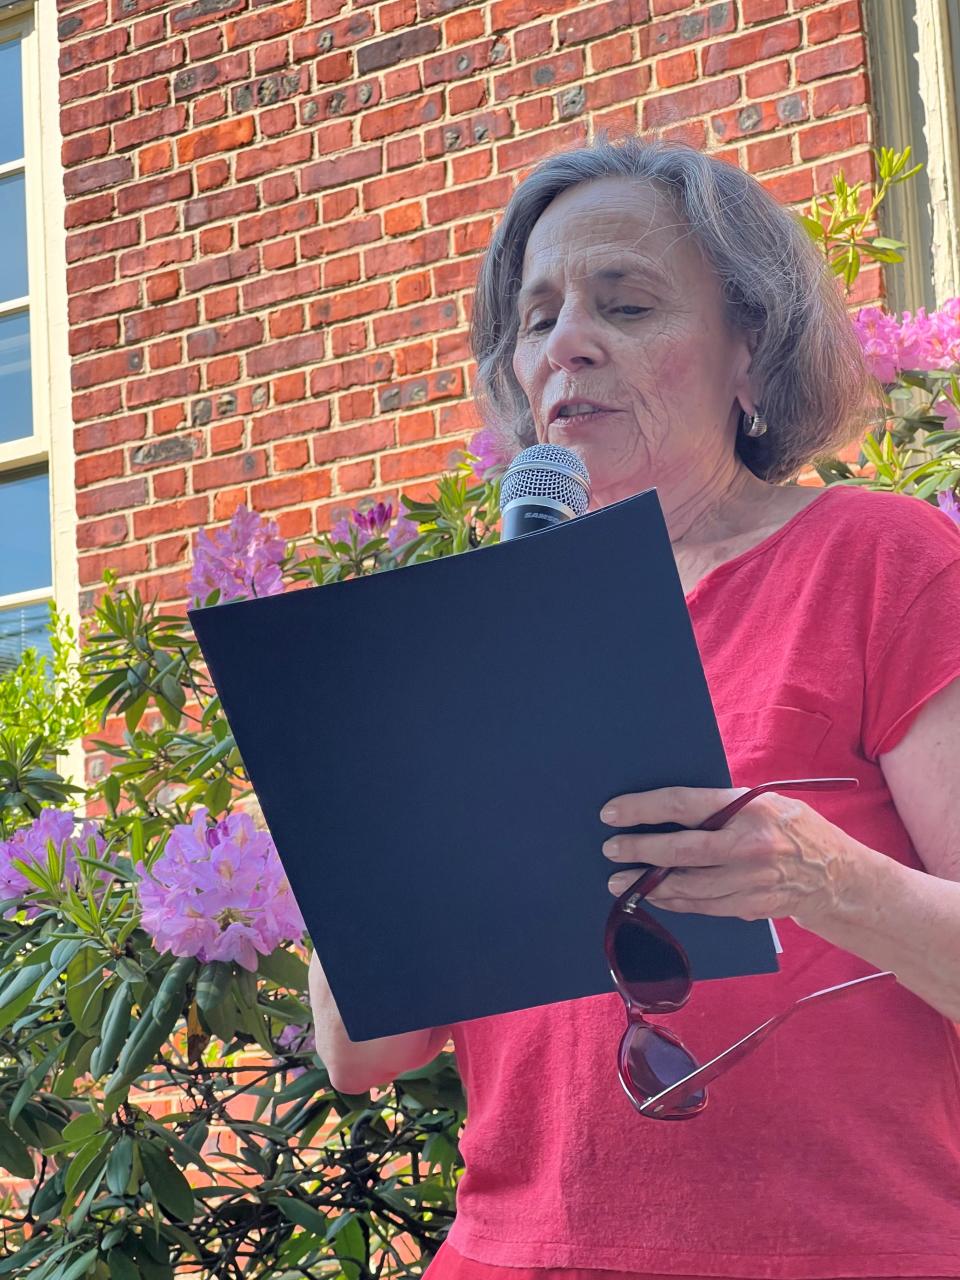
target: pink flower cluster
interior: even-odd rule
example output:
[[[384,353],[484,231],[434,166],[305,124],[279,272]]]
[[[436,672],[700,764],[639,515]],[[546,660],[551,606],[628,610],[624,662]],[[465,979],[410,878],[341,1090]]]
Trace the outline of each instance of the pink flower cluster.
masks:
[[[879,308],[863,308],[856,317],[854,324],[871,372],[881,383],[894,383],[901,372],[946,370],[960,364],[960,298],[952,298],[939,310],[929,314],[921,307],[914,313],[904,312],[901,320]]]
[[[473,469],[474,476],[481,481],[491,479],[504,470],[510,460],[510,453],[504,441],[491,428],[483,428],[474,434],[468,443],[467,450],[477,461]]]
[[[220,602],[254,596],[265,596],[280,593],[283,589],[280,565],[285,555],[285,544],[274,521],[267,521],[242,505],[237,508],[228,527],[210,533],[203,529],[198,533],[193,570],[187,589],[188,595],[195,607],[202,606],[214,590],[220,590]]]
[[[352,528],[357,532],[357,547],[361,548],[374,539],[386,535],[390,550],[395,551],[418,535],[418,526],[407,517],[406,510],[401,502],[395,519],[392,503],[379,502],[366,508],[356,508],[341,518],[331,527],[331,536],[334,541],[350,544]]]
[[[42,868],[47,866],[49,841],[65,857],[65,878],[68,883],[77,884],[80,872],[77,856],[87,854],[92,836],[95,847],[95,856],[100,857],[105,849],[105,843],[94,822],[88,820],[80,822],[73,812],[45,808],[31,824],[15,831],[9,840],[0,841],[0,900],[19,899],[36,888],[19,867],[14,865],[15,860],[36,865]],[[27,907],[27,916],[35,916],[41,909],[32,905]],[[7,909],[7,916],[16,910],[15,906]]]
[[[268,832],[257,830],[250,815],[238,812],[211,824],[205,807],[195,811],[190,824],[175,825],[161,855],[148,871],[142,864],[140,885],[141,921],[159,950],[182,956],[195,956],[201,961],[234,961],[254,972],[258,955],[270,955],[282,941],[298,940],[306,929]]]

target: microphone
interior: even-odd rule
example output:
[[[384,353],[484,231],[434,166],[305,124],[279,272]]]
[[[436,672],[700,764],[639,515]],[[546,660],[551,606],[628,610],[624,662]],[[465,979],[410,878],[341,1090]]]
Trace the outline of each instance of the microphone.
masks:
[[[559,524],[583,514],[589,505],[590,481],[588,470],[579,455],[566,448],[549,444],[538,444],[522,450],[510,463],[501,480],[500,503],[502,516],[501,542]]]

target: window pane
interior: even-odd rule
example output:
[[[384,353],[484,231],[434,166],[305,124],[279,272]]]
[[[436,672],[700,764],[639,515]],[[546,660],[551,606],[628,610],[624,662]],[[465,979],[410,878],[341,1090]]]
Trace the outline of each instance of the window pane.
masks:
[[[45,602],[0,611],[0,676],[16,667],[25,649],[32,648],[51,660],[53,655],[48,632],[49,608]]]
[[[0,317],[0,443],[32,436],[32,399],[30,365],[29,313],[25,311]]]
[[[0,596],[52,586],[51,551],[51,526],[48,473],[44,471],[21,473],[7,479],[0,475]]]
[[[0,45],[0,164],[24,158],[21,59],[21,42],[9,41]]]
[[[0,302],[27,296],[28,291],[24,175],[19,173],[0,179],[0,243],[4,247],[0,256]]]

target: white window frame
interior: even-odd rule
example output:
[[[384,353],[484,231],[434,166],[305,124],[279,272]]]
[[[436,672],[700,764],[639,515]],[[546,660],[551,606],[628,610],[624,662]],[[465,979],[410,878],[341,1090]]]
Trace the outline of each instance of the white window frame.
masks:
[[[0,445],[0,477],[45,465],[49,476],[51,536],[51,584],[35,590],[0,596],[0,609],[56,600],[59,609],[79,628],[79,591],[74,473],[75,464],[70,379],[66,276],[65,202],[61,156],[57,17],[56,6],[47,0],[0,4],[0,38],[21,40],[24,117],[24,157],[29,297],[0,306],[3,315],[29,306],[33,435]],[[82,773],[82,752],[78,746],[65,763],[75,779]],[[0,173],[20,171],[20,163],[0,167]]]
[[[960,125],[957,118],[960,94],[960,0],[870,0],[864,7],[870,57],[871,88],[878,118],[877,143],[899,149],[909,144],[914,147],[914,160],[924,160],[924,170],[915,178],[892,189],[880,216],[885,233],[908,242],[904,264],[890,268],[886,276],[891,310],[940,307],[949,297],[960,296]]]

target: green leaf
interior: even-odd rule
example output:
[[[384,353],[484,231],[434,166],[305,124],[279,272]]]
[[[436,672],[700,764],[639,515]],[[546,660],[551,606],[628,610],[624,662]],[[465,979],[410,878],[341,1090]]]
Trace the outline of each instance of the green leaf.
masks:
[[[91,1111],[77,1116],[66,1125],[62,1131],[61,1137],[63,1141],[72,1144],[82,1145],[96,1134],[103,1132],[103,1118],[97,1111]]]
[[[50,1280],[77,1280],[89,1272],[99,1253],[99,1249],[95,1247],[86,1251],[66,1267],[62,1267],[52,1276]]]
[[[0,1121],[0,1166],[16,1177],[32,1180],[35,1176],[34,1160],[29,1150],[17,1134],[4,1122]]]
[[[357,1218],[350,1218],[342,1230],[337,1231],[333,1240],[335,1252],[342,1264],[345,1280],[358,1280],[367,1261],[367,1251],[363,1231]]]
[[[106,1182],[111,1193],[117,1196],[126,1195],[132,1174],[134,1145],[130,1136],[125,1134],[121,1136],[111,1151],[106,1166]]]
[[[260,957],[258,963],[258,974],[277,985],[296,991],[306,991],[308,983],[308,967],[300,957],[286,948],[279,947],[269,955]]]
[[[275,1203],[280,1212],[291,1222],[310,1231],[321,1239],[327,1238],[327,1234],[331,1224],[330,1219],[302,1201],[292,1196],[277,1198]]]
[[[190,1222],[196,1212],[192,1189],[181,1171],[173,1162],[156,1144],[141,1141],[136,1145],[142,1161],[145,1176],[159,1203],[171,1216],[184,1222]]]
[[[142,1280],[142,1273],[133,1261],[121,1250],[116,1248],[110,1250],[107,1256],[110,1276],[111,1280]]]
[[[71,1201],[76,1192],[84,1189],[99,1170],[100,1157],[111,1138],[111,1133],[101,1132],[82,1145],[68,1165],[65,1183],[66,1200]],[[107,1163],[104,1157],[103,1164]]]

